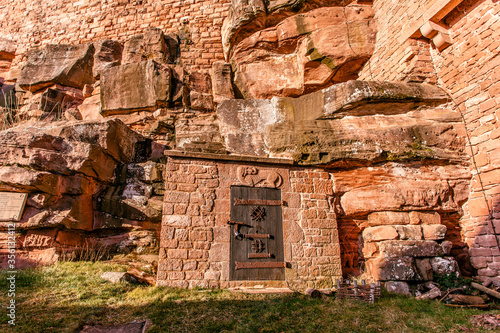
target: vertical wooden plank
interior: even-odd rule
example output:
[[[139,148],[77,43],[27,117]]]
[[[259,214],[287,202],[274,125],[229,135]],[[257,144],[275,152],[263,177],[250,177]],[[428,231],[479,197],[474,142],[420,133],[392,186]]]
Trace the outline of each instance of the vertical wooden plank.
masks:
[[[282,206],[260,206],[266,210],[266,217],[261,221],[256,221],[251,218],[252,211],[259,206],[249,205],[234,205],[234,199],[251,199],[274,200],[281,200],[281,190],[277,189],[248,187],[240,186],[233,186],[231,189],[231,220],[245,223],[249,225],[240,227],[241,234],[268,234],[272,235],[272,239],[262,239],[265,243],[265,249],[262,253],[269,253],[273,254],[273,258],[248,258],[248,254],[253,253],[252,244],[255,239],[249,239],[237,240],[234,236],[235,226],[231,226],[230,280],[284,280],[284,268],[269,268],[247,269],[235,270],[235,261],[246,262],[284,262],[283,239],[282,212]]]

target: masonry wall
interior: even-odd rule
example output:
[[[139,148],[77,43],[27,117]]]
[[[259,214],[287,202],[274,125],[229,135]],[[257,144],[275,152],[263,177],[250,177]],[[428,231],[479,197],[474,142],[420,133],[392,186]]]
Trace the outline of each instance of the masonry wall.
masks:
[[[167,164],[167,188],[163,214],[158,272],[158,285],[181,287],[251,287],[257,285],[264,285],[270,287],[288,287],[302,291],[308,287],[324,288],[331,287],[337,278],[341,276],[340,250],[336,218],[333,205],[333,181],[328,173],[320,170],[295,168],[244,163],[177,158],[170,157]],[[270,173],[278,173],[282,178],[282,183],[277,185],[281,189],[282,198],[286,203],[283,209],[284,259],[289,265],[285,270],[285,281],[229,281],[230,233],[230,227],[227,223],[230,219],[230,185],[248,185],[254,182],[238,176],[238,167],[251,167],[257,169],[255,186],[272,187],[266,179]]]
[[[230,4],[230,0],[122,0],[82,1],[58,0],[46,0],[30,1],[13,0],[0,3],[0,29],[3,38],[18,41],[18,48],[13,63],[14,67],[24,60],[26,52],[29,48],[49,44],[78,44],[103,39],[110,39],[124,41],[150,27],[161,28],[166,34],[178,34],[181,39],[181,62],[189,69],[209,69],[212,62],[223,59],[220,37],[222,24]]]
[[[449,1],[399,1],[399,7],[388,1],[374,0],[374,6],[378,27],[377,44],[375,53],[370,62],[363,70],[360,78],[368,80],[412,80],[404,75],[412,60],[422,52],[427,52],[431,57],[425,57],[423,67],[430,68],[428,77],[434,77],[437,84],[449,92],[459,111],[463,114],[470,140],[468,151],[471,158],[471,171],[473,175],[468,203],[463,206],[464,214],[461,220],[462,235],[470,248],[471,262],[481,277],[498,276],[500,272],[500,251],[495,236],[500,230],[500,131],[499,127],[500,115],[500,84],[498,80],[500,73],[500,3],[494,0],[478,1],[464,1],[451,17],[443,21],[452,40],[452,45],[440,52],[430,41],[407,38],[414,32],[416,22],[424,23],[424,15],[431,6],[443,6]],[[415,45],[420,45],[419,51],[415,52]]]

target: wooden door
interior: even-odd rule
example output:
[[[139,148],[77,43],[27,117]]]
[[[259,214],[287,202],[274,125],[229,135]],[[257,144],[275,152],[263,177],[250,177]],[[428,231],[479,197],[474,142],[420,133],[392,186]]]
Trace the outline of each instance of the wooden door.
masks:
[[[231,191],[231,239],[230,268],[230,280],[284,280],[284,264],[281,190],[272,188],[263,188],[240,186],[232,186]]]

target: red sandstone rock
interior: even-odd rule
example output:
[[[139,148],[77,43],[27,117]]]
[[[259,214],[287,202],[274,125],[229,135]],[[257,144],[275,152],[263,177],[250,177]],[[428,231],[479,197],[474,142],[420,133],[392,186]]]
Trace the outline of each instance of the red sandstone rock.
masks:
[[[245,98],[269,98],[273,96],[299,96],[305,93],[317,90],[335,82],[341,82],[357,78],[357,72],[372,54],[375,41],[375,31],[373,27],[373,12],[369,6],[360,7],[349,7],[345,9],[356,35],[352,37],[346,28],[343,7],[327,7],[315,10],[286,19],[274,27],[260,31],[242,41],[235,47],[230,59],[235,73],[235,83]]]
[[[226,57],[227,57],[233,46],[246,37],[257,31],[262,29],[267,26],[275,25],[288,17],[315,9],[320,7],[339,6],[347,6],[354,0],[347,0],[343,1],[335,0],[274,0],[267,1],[255,0],[248,1],[233,0],[227,17],[224,21],[222,29],[222,43]]]
[[[438,212],[424,212],[414,211],[409,213],[410,220],[410,224],[441,224],[441,218]]]
[[[389,293],[395,293],[397,294],[411,296],[411,291],[410,291],[408,283],[401,281],[387,281],[384,285],[386,289]]]
[[[422,115],[430,112],[423,109],[407,112],[420,105],[428,103],[431,105],[442,102],[446,96],[442,90],[423,85],[391,84],[383,94],[377,92],[381,86],[358,82],[336,85],[323,90],[296,98],[279,98],[271,101],[259,100],[230,100],[222,102],[217,109],[221,131],[230,152],[241,154],[267,154],[274,157],[290,157],[300,164],[329,164],[342,166],[352,160],[354,164],[375,163],[386,160],[401,161],[416,159],[455,159],[464,157],[464,137],[460,134],[461,124],[455,122],[457,113],[449,110],[436,111],[441,117],[427,119]],[[364,88],[358,95],[360,106],[344,109],[340,106],[335,104],[335,100],[350,100],[355,105],[356,98],[343,93],[343,88],[352,87]],[[333,115],[344,118],[327,120],[336,106],[341,109]],[[379,116],[375,114],[384,112],[385,116]],[[449,119],[444,121],[445,115],[449,115]]]
[[[394,226],[396,229],[399,235],[399,239],[408,240],[421,240],[422,238],[422,230],[421,226],[405,225],[401,226]]]
[[[101,40],[93,43],[95,49],[93,71],[93,77],[98,80],[102,71],[108,68],[120,65],[122,56],[122,47],[120,43],[112,40],[107,39],[105,40]]]
[[[439,240],[444,239],[444,238],[446,234],[447,228],[445,225],[434,224],[432,225],[424,225],[422,226],[423,230],[424,239],[429,240]]]
[[[56,84],[82,89],[85,84],[93,84],[93,79],[92,70],[93,64],[94,48],[92,44],[83,44],[78,46],[68,45],[48,45],[44,48],[40,50],[32,49],[28,55],[28,59],[22,70],[17,82],[22,89],[33,92],[37,91],[51,85]]]
[[[431,257],[442,256],[444,253],[442,247],[437,243],[433,241],[415,240],[391,240],[387,241],[383,241],[378,243],[379,250],[382,256],[389,258],[408,257]]]
[[[134,156],[135,143],[139,140],[139,136],[125,127],[122,123],[115,120],[105,120],[103,121],[92,121],[73,123],[41,123],[27,127],[14,128],[0,133],[0,140],[6,144],[0,148],[0,156],[4,163],[11,164],[15,163],[22,165],[50,171],[55,173],[69,175],[77,172],[106,181],[113,177],[115,164],[119,161],[130,161]]]
[[[101,114],[101,104],[100,95],[95,95],[85,99],[82,104],[78,106],[78,110],[79,110],[82,117],[82,120],[92,120],[103,119],[103,116]]]
[[[232,85],[232,72],[230,64],[222,61],[217,61],[212,64],[212,69],[211,73],[212,83],[213,97],[214,103],[219,103],[225,100],[234,98],[234,93]]]
[[[371,241],[379,241],[384,240],[397,239],[398,237],[398,233],[394,227],[390,226],[379,226],[377,227],[372,227],[366,228],[363,232],[363,237],[364,241],[370,242]]]
[[[410,220],[409,216],[407,212],[376,212],[368,215],[368,226],[393,225],[402,225],[409,224]]]
[[[156,28],[151,28],[146,30],[143,34],[139,34],[134,36],[124,44],[122,64],[130,64],[150,60],[154,60],[161,63],[172,63],[177,53],[177,41],[169,36],[165,36],[161,30]]]
[[[101,73],[101,112],[104,116],[122,113],[128,113],[138,110],[154,110],[161,106],[165,106],[170,102],[171,94],[171,72],[170,67],[163,65],[152,60],[138,62],[110,68]]]

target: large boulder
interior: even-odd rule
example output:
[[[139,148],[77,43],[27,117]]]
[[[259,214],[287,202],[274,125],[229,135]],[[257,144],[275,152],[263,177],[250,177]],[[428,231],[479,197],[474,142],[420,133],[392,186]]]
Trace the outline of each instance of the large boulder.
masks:
[[[140,62],[109,68],[101,73],[101,113],[104,115],[127,113],[140,110],[154,110],[161,106],[165,106],[170,102],[171,92],[171,71],[170,67],[151,60]]]
[[[327,7],[317,9],[285,19],[274,27],[259,31],[243,40],[233,48],[230,59],[235,72],[234,81],[244,98],[269,98],[273,96],[300,96],[306,93],[318,90],[332,84],[357,78],[357,73],[372,54],[374,50],[376,29],[374,28],[373,11],[368,5],[358,7]],[[350,27],[346,26],[344,12],[348,16]]]
[[[17,82],[22,89],[32,92],[35,92],[49,86],[56,84],[82,89],[85,84],[92,84],[94,80],[92,74],[94,55],[94,46],[91,44],[84,44],[80,45],[48,45],[41,49],[33,49],[28,52],[28,58],[26,63],[23,67]]]
[[[463,126],[458,112],[437,106],[447,100],[442,89],[422,84],[392,83],[383,84],[372,82],[351,81],[334,85],[328,88],[296,98],[281,97],[270,100],[224,100],[217,109],[220,127],[229,151],[241,154],[253,154],[292,158],[299,164],[334,164],[349,161],[353,163],[375,163],[385,161],[396,161],[430,159],[444,160],[464,158],[464,149]]]
[[[13,128],[0,133],[0,159],[4,165],[17,165],[63,175],[72,175],[79,173],[106,182],[111,180],[114,176],[114,170],[117,163],[131,162],[135,155],[135,145],[140,139],[139,135],[127,128],[122,122],[112,119],[98,121],[39,123],[29,126]]]
[[[379,258],[367,261],[366,266],[369,274],[377,281],[389,281],[393,280],[406,281],[421,281],[422,277],[419,273],[415,265],[415,259],[410,257],[402,257],[400,258]]]
[[[232,0],[228,15],[223,23],[222,32],[222,40],[223,48],[226,58],[231,51],[232,47],[248,36],[266,27],[275,25],[287,18],[294,15],[307,12],[317,8],[335,6],[347,6],[355,0],[255,0]]]

